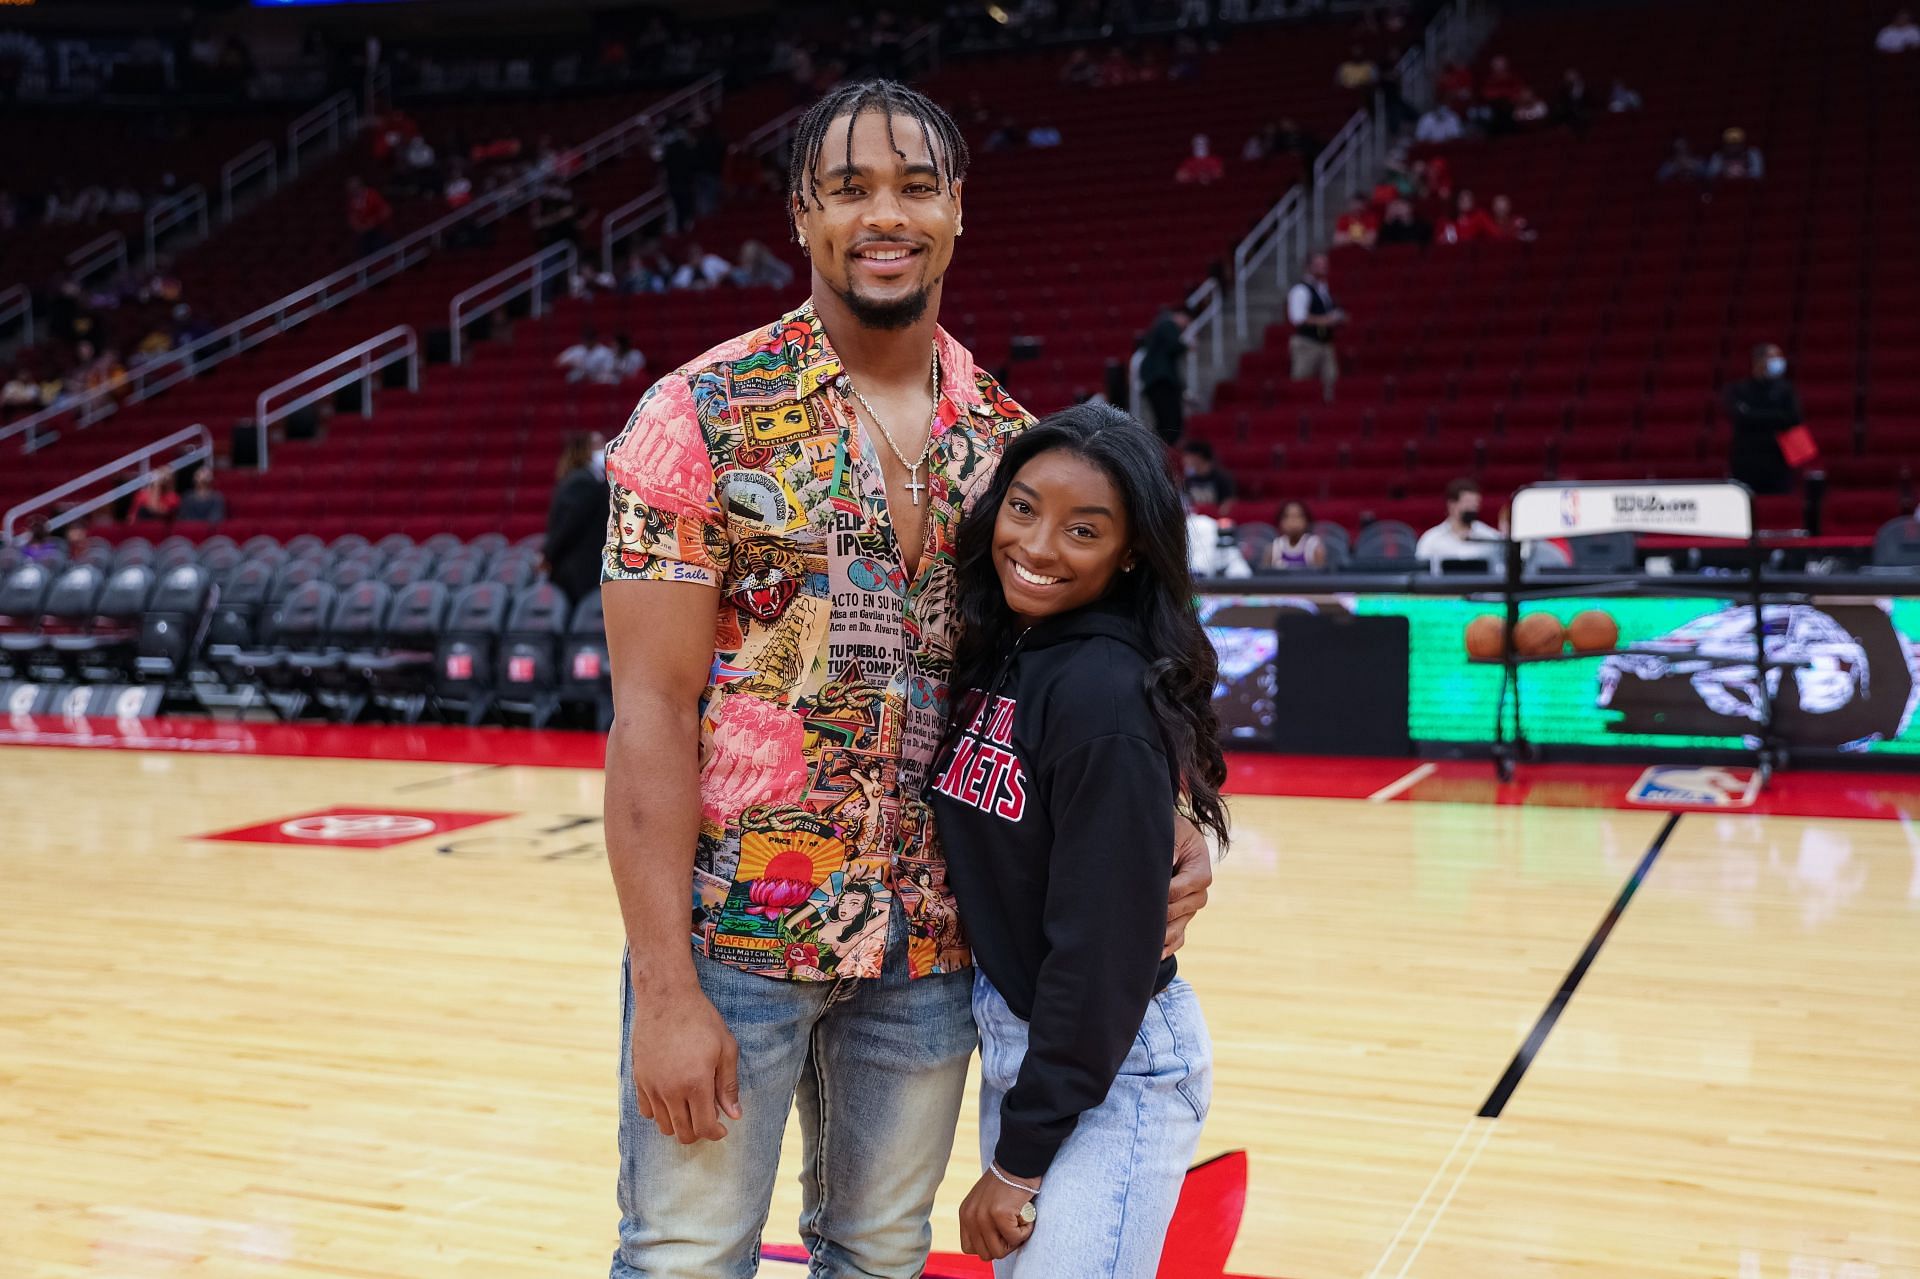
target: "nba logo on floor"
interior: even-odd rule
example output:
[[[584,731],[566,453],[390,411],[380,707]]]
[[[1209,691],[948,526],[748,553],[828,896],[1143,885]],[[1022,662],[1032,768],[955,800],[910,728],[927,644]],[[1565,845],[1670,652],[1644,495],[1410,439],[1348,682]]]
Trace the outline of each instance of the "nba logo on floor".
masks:
[[[1644,771],[1629,790],[1628,801],[1635,804],[1666,807],[1745,808],[1753,804],[1759,789],[1759,773],[1750,769],[1655,766]]]

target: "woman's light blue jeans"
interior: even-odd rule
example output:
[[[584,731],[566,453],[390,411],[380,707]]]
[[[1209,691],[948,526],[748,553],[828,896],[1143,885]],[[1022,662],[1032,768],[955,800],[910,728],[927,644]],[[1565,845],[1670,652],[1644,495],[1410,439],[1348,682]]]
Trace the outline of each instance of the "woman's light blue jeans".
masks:
[[[1195,992],[1177,977],[1149,1006],[1144,1023],[1104,1103],[1083,1115],[1044,1178],[1034,1230],[1025,1245],[995,1265],[996,1279],[1153,1279],[1187,1168],[1192,1161],[1211,1099],[1212,1044]],[[1002,1099],[1014,1083],[1027,1050],[1028,1029],[984,976],[976,973],[972,1005],[982,1051],[981,1132],[983,1166],[991,1161],[1000,1133]]]

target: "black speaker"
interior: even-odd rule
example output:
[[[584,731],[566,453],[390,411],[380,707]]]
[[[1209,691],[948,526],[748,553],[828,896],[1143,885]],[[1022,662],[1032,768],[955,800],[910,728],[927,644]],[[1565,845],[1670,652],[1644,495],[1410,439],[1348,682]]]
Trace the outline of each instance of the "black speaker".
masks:
[[[1274,663],[1274,715],[1270,745],[1288,753],[1393,756],[1409,755],[1412,748],[1408,726],[1410,627],[1407,617],[1283,612],[1277,620]]]
[[[451,330],[445,327],[437,327],[427,330],[425,337],[425,360],[431,364],[445,364],[451,361]]]
[[[283,420],[284,439],[304,441],[314,439],[319,435],[320,415],[317,406],[310,405],[297,411]],[[356,399],[348,411],[358,412],[359,406]],[[358,390],[358,384],[348,389]]]

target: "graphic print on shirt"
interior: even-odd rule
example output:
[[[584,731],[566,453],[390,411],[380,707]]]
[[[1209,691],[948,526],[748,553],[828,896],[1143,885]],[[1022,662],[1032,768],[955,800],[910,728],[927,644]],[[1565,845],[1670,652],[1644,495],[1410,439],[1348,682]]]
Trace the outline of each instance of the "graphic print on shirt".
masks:
[[[1020,759],[1012,747],[1012,733],[1016,704],[1012,699],[998,696],[978,699],[965,732],[959,737],[953,756],[934,783],[939,794],[1016,824],[1024,816],[1029,790]]]
[[[892,910],[900,903],[906,917],[910,976],[955,971],[970,962],[923,790],[943,730],[953,649],[952,563],[955,534],[967,497],[985,489],[1005,443],[1032,421],[947,333],[938,334],[943,383],[932,428],[936,443],[925,475],[928,528],[917,577],[905,573],[872,443],[858,425],[844,372],[811,306],[721,346],[651,386],[607,454],[612,507],[602,579],[697,582],[717,589],[713,661],[700,709],[701,827],[689,900],[694,945],[716,961],[770,976],[810,980],[880,976]]]

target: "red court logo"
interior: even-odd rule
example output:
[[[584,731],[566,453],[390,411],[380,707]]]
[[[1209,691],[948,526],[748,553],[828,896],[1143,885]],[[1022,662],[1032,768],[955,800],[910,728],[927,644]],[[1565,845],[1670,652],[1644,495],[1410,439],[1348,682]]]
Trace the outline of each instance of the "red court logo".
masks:
[[[381,849],[434,835],[452,832],[509,817],[506,813],[424,810],[392,810],[358,807],[337,807],[197,837],[216,841]]]

